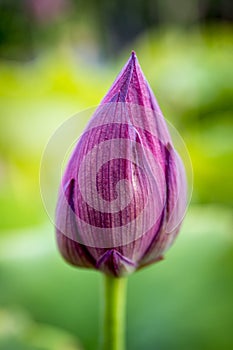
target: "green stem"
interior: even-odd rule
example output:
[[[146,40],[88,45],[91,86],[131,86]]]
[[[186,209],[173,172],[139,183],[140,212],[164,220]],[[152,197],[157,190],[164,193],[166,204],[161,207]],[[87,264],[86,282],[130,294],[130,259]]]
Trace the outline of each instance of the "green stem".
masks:
[[[125,315],[126,293],[126,286],[127,278],[117,278],[104,275],[104,313],[103,346],[103,350],[125,350],[124,342],[125,343],[124,335],[125,337]]]

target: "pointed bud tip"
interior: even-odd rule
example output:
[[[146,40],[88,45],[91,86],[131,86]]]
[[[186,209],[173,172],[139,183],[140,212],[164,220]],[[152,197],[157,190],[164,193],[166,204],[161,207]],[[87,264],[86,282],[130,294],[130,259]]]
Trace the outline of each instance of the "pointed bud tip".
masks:
[[[137,59],[136,53],[133,49],[131,53],[131,57],[133,60]]]

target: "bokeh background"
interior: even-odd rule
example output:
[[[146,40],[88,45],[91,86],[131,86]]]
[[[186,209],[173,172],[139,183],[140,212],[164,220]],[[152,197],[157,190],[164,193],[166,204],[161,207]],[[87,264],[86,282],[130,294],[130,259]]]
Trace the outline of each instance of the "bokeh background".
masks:
[[[108,89],[133,49],[136,50],[141,66],[167,119],[178,129],[188,148],[193,163],[194,185],[192,200],[180,234],[174,247],[168,252],[165,260],[136,273],[129,278],[127,317],[127,349],[132,350],[209,350],[229,350],[233,348],[233,226],[232,208],[233,200],[233,122],[232,118],[233,92],[233,49],[232,4],[230,0],[134,0],[115,1],[99,0],[0,0],[0,350],[60,350],[97,349],[101,309],[100,297],[102,276],[98,272],[75,269],[64,263],[56,249],[53,226],[45,212],[40,196],[39,173],[41,156],[49,138],[60,124],[79,111],[98,104]]]

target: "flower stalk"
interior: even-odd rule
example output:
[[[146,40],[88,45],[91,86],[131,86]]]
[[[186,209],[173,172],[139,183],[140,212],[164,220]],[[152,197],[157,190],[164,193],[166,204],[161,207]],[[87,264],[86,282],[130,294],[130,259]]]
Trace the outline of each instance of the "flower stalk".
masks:
[[[127,278],[118,278],[104,274],[104,310],[103,329],[102,350],[125,350],[125,318],[126,296]]]

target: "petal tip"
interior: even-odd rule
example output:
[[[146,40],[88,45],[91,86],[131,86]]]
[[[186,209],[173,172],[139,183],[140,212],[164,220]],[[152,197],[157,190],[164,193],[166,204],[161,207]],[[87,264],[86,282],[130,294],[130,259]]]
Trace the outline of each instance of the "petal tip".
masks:
[[[135,263],[122,255],[116,250],[114,249],[110,249],[105,252],[99,259],[96,264],[96,268],[103,271],[103,272],[107,274],[114,275],[117,277],[121,277],[122,276],[127,275],[133,271],[136,267]]]
[[[132,59],[136,59],[137,58],[136,53],[134,50],[132,50],[131,55]]]

